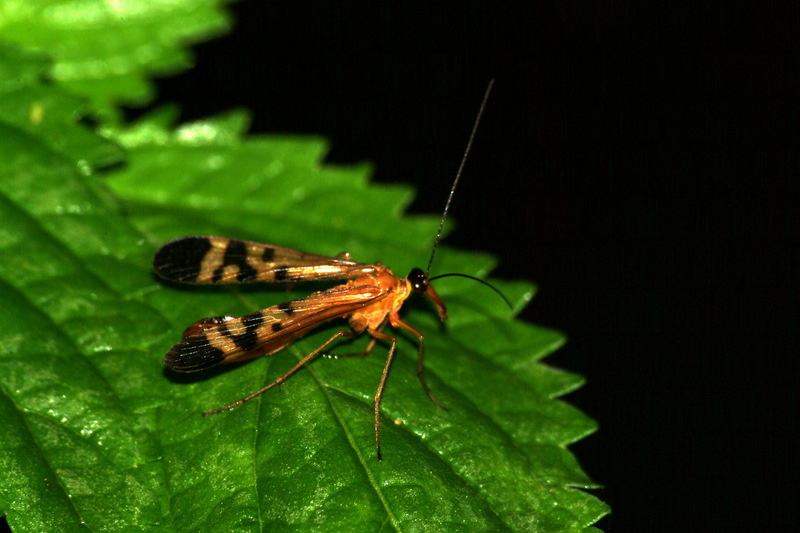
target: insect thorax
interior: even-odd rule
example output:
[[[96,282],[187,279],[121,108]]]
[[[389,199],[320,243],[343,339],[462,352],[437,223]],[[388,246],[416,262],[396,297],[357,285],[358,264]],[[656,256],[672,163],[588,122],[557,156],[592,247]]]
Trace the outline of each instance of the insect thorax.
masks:
[[[349,319],[350,326],[359,333],[367,329],[377,329],[383,324],[388,314],[398,312],[404,302],[408,297],[411,291],[409,284],[405,279],[394,276],[390,269],[383,265],[374,274],[357,278],[348,282],[348,286],[374,286],[378,292],[383,293],[385,296],[353,313]]]

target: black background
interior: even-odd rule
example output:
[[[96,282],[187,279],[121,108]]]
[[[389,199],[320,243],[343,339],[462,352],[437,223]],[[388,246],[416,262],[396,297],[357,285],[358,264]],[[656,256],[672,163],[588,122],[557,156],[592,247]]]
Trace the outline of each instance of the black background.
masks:
[[[451,213],[460,223],[447,244],[491,251],[501,260],[496,277],[533,279],[541,290],[522,317],[567,332],[571,342],[546,362],[588,376],[588,385],[567,399],[600,422],[600,432],[571,447],[590,476],[607,487],[597,495],[612,505],[613,513],[598,524],[605,531],[771,530],[797,525],[798,454],[794,437],[798,419],[795,362],[798,355],[798,199],[800,78],[795,50],[800,16],[798,8],[744,7],[740,2],[664,7],[638,2],[487,2],[446,2],[414,7],[296,2],[245,2],[231,6],[238,26],[231,35],[196,47],[196,67],[186,74],[158,81],[159,102],[179,102],[188,121],[239,106],[254,111],[253,132],[319,133],[332,141],[328,162],[375,162],[377,182],[413,182],[420,193],[412,211],[440,213],[488,79],[498,79]]]

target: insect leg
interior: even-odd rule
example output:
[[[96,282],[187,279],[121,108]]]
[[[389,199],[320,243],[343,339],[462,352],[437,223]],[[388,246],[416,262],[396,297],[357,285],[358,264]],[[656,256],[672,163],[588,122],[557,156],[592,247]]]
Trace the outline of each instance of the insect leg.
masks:
[[[229,410],[242,404],[256,397],[277,385],[279,385],[285,381],[293,374],[320,352],[337,339],[341,337],[345,337],[349,339],[355,337],[357,333],[347,330],[340,330],[319,347],[306,356],[293,367],[274,381],[261,389],[235,402],[224,407],[203,413],[203,417],[219,413],[223,411]]]
[[[378,460],[382,460],[380,438],[380,404],[388,373],[393,357],[397,341],[395,337],[384,333],[376,329],[367,329],[368,333],[376,340],[385,340],[391,343],[387,359],[377,391],[374,400],[375,422],[376,447]]]
[[[377,342],[377,340],[373,338],[370,341],[366,349],[360,352],[352,353],[339,354],[329,353],[322,354],[323,357],[336,359],[340,358],[351,357],[363,357],[369,355],[373,349]]]
[[[321,354],[325,357],[330,357],[335,359],[342,357],[363,357],[369,355],[372,351],[377,343],[377,339],[373,336],[370,340],[367,347],[363,351],[354,353],[338,354]],[[382,331],[388,322],[386,320],[375,330]]]
[[[416,336],[419,342],[418,367],[418,374],[421,384],[431,400],[437,407],[445,411],[450,411],[447,407],[438,402],[438,401],[432,393],[428,385],[424,376],[423,356],[424,338],[422,334],[413,327],[394,316],[392,323],[392,326],[401,328],[411,333]]]

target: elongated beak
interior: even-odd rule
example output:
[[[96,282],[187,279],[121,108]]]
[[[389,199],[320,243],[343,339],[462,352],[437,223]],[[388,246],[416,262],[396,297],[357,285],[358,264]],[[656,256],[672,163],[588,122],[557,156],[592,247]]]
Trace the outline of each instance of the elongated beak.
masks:
[[[437,309],[439,316],[440,320],[442,321],[446,320],[447,316],[447,311],[446,307],[444,303],[440,297],[436,292],[431,284],[428,284],[424,293],[435,305]]]

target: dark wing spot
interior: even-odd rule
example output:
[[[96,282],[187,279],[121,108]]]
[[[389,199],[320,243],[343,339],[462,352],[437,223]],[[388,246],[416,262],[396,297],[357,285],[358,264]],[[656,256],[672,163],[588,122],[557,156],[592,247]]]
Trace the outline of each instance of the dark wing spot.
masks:
[[[224,255],[222,263],[214,272],[212,276],[212,283],[221,283],[226,270],[227,265],[234,265],[238,267],[235,279],[239,282],[246,282],[255,280],[257,275],[257,271],[247,263],[247,248],[245,242],[240,240],[232,239],[228,242]]]
[[[245,243],[239,240],[231,240],[226,250],[223,262],[225,265],[234,264],[238,266],[239,270],[237,274],[237,279],[240,283],[254,280],[257,275],[257,271],[247,263],[247,249]]]
[[[222,279],[224,272],[224,268],[222,267],[217,267],[219,268],[215,269],[212,275],[211,282],[212,283],[216,284],[221,282],[223,278]]]
[[[155,255],[153,263],[154,271],[160,276],[166,279],[182,282],[194,282],[200,273],[201,263],[212,246],[208,238],[197,236],[177,239],[161,247]]]
[[[248,330],[252,329],[254,330],[260,327],[264,322],[264,317],[261,311],[259,311],[242,317],[242,321],[246,326]]]
[[[291,302],[286,302],[279,304],[276,306],[278,310],[288,315],[293,314],[294,310],[291,306]]]
[[[286,280],[289,276],[289,271],[287,267],[281,267],[274,269],[273,273],[275,281],[282,281]]]
[[[247,330],[241,335],[233,337],[233,341],[236,346],[240,348],[244,351],[249,352],[255,350],[258,346],[258,337],[256,332]]]
[[[237,347],[247,352],[255,350],[259,345],[258,331],[265,319],[260,311],[246,316],[242,318],[242,322],[245,326],[245,332],[237,336],[232,336],[227,332],[223,332],[226,336],[230,336]]]
[[[265,248],[262,254],[262,261],[267,262],[272,262],[274,258],[275,254],[275,250],[272,248],[266,247],[268,248]]]
[[[220,324],[217,330],[223,336],[228,338],[232,338],[234,336],[232,332],[228,329],[227,325],[223,324]]]
[[[284,328],[280,322],[274,322],[271,327],[272,331],[274,332],[278,332]]]
[[[172,370],[182,372],[189,372],[198,371],[215,365],[220,363],[225,359],[225,355],[223,351],[209,344],[205,336],[194,336],[185,341],[175,345],[167,353],[164,358],[164,364]]]
[[[261,311],[244,316],[241,321],[246,325],[246,329],[245,333],[236,339],[234,339],[234,342],[243,349],[247,351],[252,351],[256,349],[259,343],[258,331],[264,322],[264,317]]]

